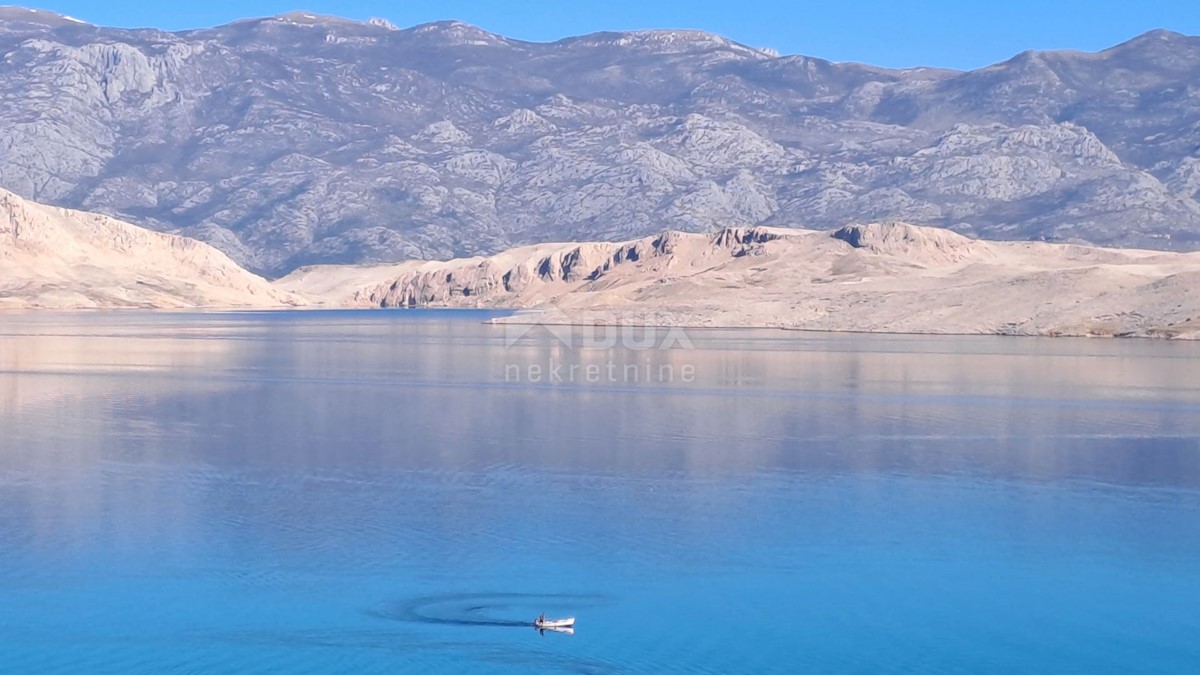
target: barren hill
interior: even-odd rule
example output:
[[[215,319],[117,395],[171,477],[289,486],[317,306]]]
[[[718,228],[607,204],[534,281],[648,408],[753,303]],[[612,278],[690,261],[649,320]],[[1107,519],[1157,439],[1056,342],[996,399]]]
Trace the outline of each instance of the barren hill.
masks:
[[[53,308],[121,308],[130,307],[179,308],[196,307],[217,308],[285,306],[299,304],[302,300],[273,287],[266,280],[242,269],[220,251],[193,239],[150,231],[101,215],[52,207],[27,201],[0,189],[0,308],[44,307]]]
[[[944,230],[892,222],[848,226],[828,233],[776,228],[730,228],[714,235],[673,232],[617,243],[551,244],[517,248],[495,256],[383,266],[303,268],[276,283],[283,289],[314,295],[331,304],[391,307],[506,307],[544,310],[519,315],[511,320],[552,323],[613,323],[704,326],[759,326],[838,331],[1197,337],[1200,326],[1200,255],[1100,248],[1058,244],[978,241]]]

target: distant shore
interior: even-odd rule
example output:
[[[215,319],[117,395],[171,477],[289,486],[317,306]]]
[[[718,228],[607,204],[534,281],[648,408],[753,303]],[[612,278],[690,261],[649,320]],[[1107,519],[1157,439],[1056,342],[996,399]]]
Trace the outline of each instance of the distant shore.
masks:
[[[895,222],[856,224],[826,232],[774,227],[735,227],[705,234],[671,231],[622,242],[547,243],[518,247],[493,255],[442,261],[417,260],[388,264],[303,267],[273,282],[252,273],[215,248],[192,239],[155,232],[101,215],[41,205],[0,190],[0,249],[7,263],[0,270],[0,309],[88,309],[265,310],[287,308],[434,308],[539,310],[537,324],[766,328],[849,333],[1140,337],[1197,339],[1200,333],[1200,253],[1177,253],[1030,242],[977,241],[947,230]]]

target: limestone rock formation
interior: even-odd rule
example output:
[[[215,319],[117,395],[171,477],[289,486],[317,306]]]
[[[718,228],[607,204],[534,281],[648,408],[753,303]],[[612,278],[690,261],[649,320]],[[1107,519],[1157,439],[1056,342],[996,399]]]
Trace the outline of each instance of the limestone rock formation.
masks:
[[[267,281],[238,267],[229,257],[208,245],[192,239],[143,229],[102,215],[57,208],[29,202],[9,192],[0,190],[0,309],[33,307],[54,308],[214,308],[295,306],[304,300],[271,286]]]
[[[319,267],[302,269],[276,282],[281,287],[333,305],[389,307],[487,307],[537,310],[507,320],[551,323],[710,326],[759,326],[828,331],[1104,336],[1120,335],[1197,338],[1200,328],[1200,255],[1039,243],[977,241],[940,229],[893,222],[852,225],[828,232],[759,227],[732,228],[710,235],[672,231],[619,243],[549,244],[514,249],[494,256],[374,267]]]
[[[917,263],[954,263],[973,257],[985,257],[988,248],[986,243],[976,241],[950,231],[917,227],[910,224],[897,222],[848,225],[833,232],[832,236],[845,242],[857,249],[864,249],[872,253],[895,256]]]
[[[379,19],[364,23],[300,12],[177,33],[97,27],[46,12],[0,7],[0,185],[38,201],[106,213],[149,228],[199,237],[258,273],[279,275],[308,264],[383,262],[477,256],[541,242],[635,239],[669,229],[710,234],[727,226],[838,227],[849,222],[903,221],[947,228],[973,237],[1183,250],[1200,248],[1199,39],[1158,30],[1099,53],[1030,52],[970,73],[928,68],[893,70],[768,52],[694,30],[601,33],[541,44],[508,39],[455,21],[399,29]]]

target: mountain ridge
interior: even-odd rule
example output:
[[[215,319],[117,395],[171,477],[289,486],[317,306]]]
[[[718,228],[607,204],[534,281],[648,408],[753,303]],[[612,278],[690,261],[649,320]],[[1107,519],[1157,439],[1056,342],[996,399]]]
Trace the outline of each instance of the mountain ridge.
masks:
[[[1200,80],[1200,39],[1154,30],[1102,52],[1029,52],[976,71],[918,68],[898,70],[771,53],[699,31],[608,32],[543,43],[510,40],[460,22],[437,22],[403,29],[300,12],[181,32],[112,29],[57,20],[37,26],[0,11],[0,123],[0,185],[39,201],[108,213],[137,224],[206,240],[255,272],[276,276],[305,264],[375,262],[468,256],[542,241],[624,239],[670,228],[705,233],[732,224],[832,229],[852,221],[896,219],[942,227],[984,238],[1031,239],[1184,250],[1200,248],[1200,103],[1193,82]]]

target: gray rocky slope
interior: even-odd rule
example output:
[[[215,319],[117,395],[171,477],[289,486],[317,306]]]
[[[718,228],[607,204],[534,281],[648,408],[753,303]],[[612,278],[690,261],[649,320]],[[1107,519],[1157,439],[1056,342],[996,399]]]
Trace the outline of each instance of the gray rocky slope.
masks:
[[[1029,52],[978,71],[894,70],[771,53],[697,31],[598,33],[544,44],[512,40],[454,21],[400,30],[382,20],[363,23],[298,13],[179,33],[95,27],[47,12],[0,8],[0,186],[41,202],[104,212],[141,225],[200,238],[259,273],[281,274],[303,264],[386,261],[484,254],[532,242],[631,238],[664,230],[705,231],[754,224],[830,229],[854,221],[901,219],[987,238],[1048,240],[1185,250],[1200,248],[1200,39],[1158,30],[1099,53]]]

